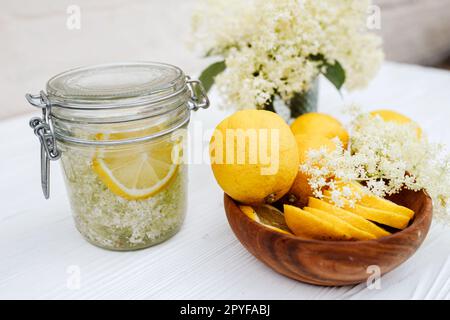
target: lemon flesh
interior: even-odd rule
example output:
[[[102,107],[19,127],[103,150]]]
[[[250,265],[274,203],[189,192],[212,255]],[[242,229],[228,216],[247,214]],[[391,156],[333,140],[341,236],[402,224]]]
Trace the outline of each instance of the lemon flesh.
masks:
[[[377,238],[373,234],[357,228],[347,221],[331,213],[315,208],[310,207],[306,207],[302,210],[304,210],[311,213],[320,218],[324,219],[343,230],[351,236],[353,240],[371,240]]]
[[[407,227],[410,220],[407,216],[389,211],[372,208],[357,204],[351,207],[346,199],[342,199],[344,202],[344,209],[360,216],[368,220],[375,222],[398,229],[403,229]],[[329,203],[333,204],[332,198],[325,196],[323,199]]]
[[[297,236],[310,239],[325,240],[351,240],[352,237],[347,230],[336,225],[332,222],[307,211],[300,209],[300,208],[288,205],[284,205],[284,213],[287,225],[293,232]]]
[[[350,182],[352,183],[339,184],[343,187],[349,187],[352,192],[359,195],[361,199],[358,200],[358,204],[364,205],[364,206],[387,211],[391,211],[394,213],[404,215],[411,219],[414,215],[414,211],[406,207],[398,205],[386,199],[364,192],[362,185],[356,182]],[[331,197],[331,193],[329,191],[325,191],[324,194],[329,197]]]
[[[316,198],[310,197],[308,204],[309,207],[319,209],[323,211],[326,211],[346,221],[357,228],[362,230],[373,235],[378,238],[390,235],[390,233],[375,224],[364,218],[358,215],[351,212],[338,207],[327,202]]]
[[[140,145],[127,150],[106,150],[98,151],[93,160],[93,169],[110,191],[119,196],[128,200],[141,200],[149,198],[165,188],[177,173],[181,150],[180,144],[172,141],[164,141],[153,144]],[[96,137],[100,140],[117,140],[126,138],[123,134],[114,136],[101,134]],[[130,133],[129,138],[134,137]]]
[[[267,205],[263,205],[255,209],[250,206],[240,206],[241,211],[245,214],[251,219],[268,228],[281,233],[288,234],[292,234],[286,224],[283,213],[271,206]]]

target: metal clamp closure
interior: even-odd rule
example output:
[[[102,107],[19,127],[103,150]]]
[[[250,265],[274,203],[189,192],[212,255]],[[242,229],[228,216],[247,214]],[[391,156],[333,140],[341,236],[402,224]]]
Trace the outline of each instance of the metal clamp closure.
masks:
[[[41,148],[41,152],[40,156],[41,160],[41,184],[45,199],[48,199],[50,195],[50,160],[54,161],[59,159],[61,154],[56,145],[56,139],[53,130],[50,116],[51,108],[51,104],[45,92],[41,91],[39,95],[26,94],[26,98],[30,104],[36,107],[41,108],[42,112],[42,118],[36,117],[32,118],[29,123],[31,128],[34,130],[34,134],[39,138]]]
[[[186,83],[188,88],[190,92],[190,99],[188,103],[189,109],[193,111],[196,111],[200,109],[207,109],[210,105],[210,101],[207,95],[207,93],[201,82],[197,80],[192,80],[188,75],[186,78],[187,82]]]

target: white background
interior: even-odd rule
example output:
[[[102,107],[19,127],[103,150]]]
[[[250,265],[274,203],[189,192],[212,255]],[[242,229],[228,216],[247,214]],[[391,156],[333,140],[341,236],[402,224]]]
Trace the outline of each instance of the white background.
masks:
[[[190,37],[190,16],[197,0],[5,0],[0,0],[0,91],[2,95],[2,103],[0,107],[0,119],[32,110],[23,99],[24,92],[39,92],[50,77],[65,70],[84,65],[130,60],[146,60],[166,62],[182,67],[188,74],[196,74],[209,63],[196,53],[189,50],[186,45]],[[448,16],[450,9],[450,0],[374,0],[382,9],[381,13],[382,21],[380,33],[384,36],[385,51],[389,60],[401,61],[410,63],[433,64],[450,55],[450,20]],[[66,10],[69,5],[78,5],[81,10],[81,30],[69,30],[66,26],[67,15]]]

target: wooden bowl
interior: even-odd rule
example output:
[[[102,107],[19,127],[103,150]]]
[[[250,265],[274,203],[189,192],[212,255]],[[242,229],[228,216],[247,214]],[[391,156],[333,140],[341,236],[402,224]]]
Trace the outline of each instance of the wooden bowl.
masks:
[[[424,192],[416,192],[405,190],[390,199],[396,203],[405,206],[415,211],[415,217],[407,228],[389,236],[374,240],[360,241],[329,241],[301,239],[292,235],[284,234],[269,229],[247,217],[240,209],[237,202],[225,194],[224,202],[226,213],[230,226],[241,243],[257,258],[271,268],[280,273],[293,279],[315,285],[332,286],[350,285],[365,282],[372,273],[368,271],[368,267],[374,265],[379,266],[382,275],[387,273],[400,265],[415,253],[427,235],[432,219],[432,199]]]

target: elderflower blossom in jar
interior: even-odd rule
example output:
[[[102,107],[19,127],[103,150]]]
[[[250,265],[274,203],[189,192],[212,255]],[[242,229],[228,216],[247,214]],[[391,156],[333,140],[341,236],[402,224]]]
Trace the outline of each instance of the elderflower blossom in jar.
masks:
[[[180,229],[186,212],[187,174],[186,167],[182,160],[185,147],[184,131],[189,123],[191,109],[208,108],[209,102],[199,81],[190,80],[178,67],[157,63],[126,63],[94,66],[67,71],[50,79],[47,84],[47,92],[39,95],[27,95],[28,102],[43,109],[43,118],[32,118],[30,123],[41,142],[42,185],[45,196],[49,198],[49,161],[61,158],[63,172],[76,226],[82,235],[90,242],[103,248],[114,250],[134,250],[148,247],[168,239]]]

